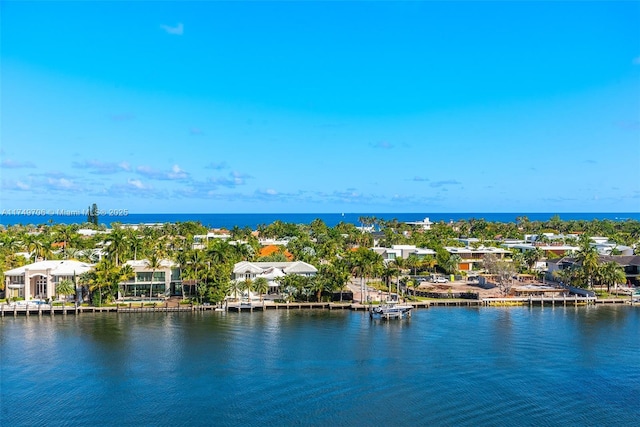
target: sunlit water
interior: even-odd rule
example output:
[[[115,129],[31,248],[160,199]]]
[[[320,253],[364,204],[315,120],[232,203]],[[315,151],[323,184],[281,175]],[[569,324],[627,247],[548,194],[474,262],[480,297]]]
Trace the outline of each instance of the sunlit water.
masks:
[[[640,307],[599,306],[571,308],[434,308],[416,311],[412,319],[386,322],[371,321],[366,314],[346,311],[271,311],[264,313],[83,314],[79,316],[7,317],[0,321],[0,425],[373,425],[637,425],[640,418]]]

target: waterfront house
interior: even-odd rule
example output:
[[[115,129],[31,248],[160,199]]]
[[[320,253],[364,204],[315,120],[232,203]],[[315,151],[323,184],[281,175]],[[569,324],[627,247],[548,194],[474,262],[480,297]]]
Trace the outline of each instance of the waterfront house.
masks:
[[[28,300],[32,298],[53,299],[56,295],[56,286],[63,280],[67,279],[72,280],[77,288],[78,284],[78,277],[82,274],[88,272],[94,268],[92,264],[71,260],[46,260],[30,264],[7,271],[4,274],[6,294],[7,298],[11,298],[16,297]]]
[[[483,257],[488,254],[493,254],[499,259],[506,259],[510,260],[511,256],[511,251],[503,248],[478,246],[478,248],[468,247],[445,247],[444,249],[448,251],[452,255],[456,255],[460,256],[461,260],[458,265],[458,270],[463,271],[469,271],[478,269],[477,265],[483,263]]]
[[[135,274],[133,278],[125,282],[121,282],[122,296],[129,296],[138,297],[144,295],[148,297],[153,296],[181,295],[182,291],[182,286],[179,266],[175,262],[165,259],[161,260],[158,267],[152,268],[148,260],[145,259],[141,260],[129,260],[125,264],[130,266]]]
[[[629,256],[621,255],[600,255],[598,258],[598,264],[602,264],[610,262],[616,262],[624,271],[627,285],[640,286],[640,255],[633,255]],[[556,271],[567,269],[578,265],[575,258],[568,257],[564,257],[557,260],[548,260],[547,263],[548,268],[547,270],[546,277],[550,280],[555,280],[553,273]]]
[[[233,279],[237,282],[248,280],[254,280],[259,277],[265,277],[269,284],[269,294],[279,293],[279,287],[278,278],[290,274],[295,274],[308,277],[316,276],[318,269],[312,265],[302,261],[284,262],[256,262],[242,261],[234,265],[233,274]]]

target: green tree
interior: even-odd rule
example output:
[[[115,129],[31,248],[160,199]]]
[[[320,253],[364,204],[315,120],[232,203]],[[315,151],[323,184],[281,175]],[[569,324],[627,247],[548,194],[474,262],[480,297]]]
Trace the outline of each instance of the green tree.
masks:
[[[56,286],[55,290],[58,295],[62,295],[66,297],[69,295],[71,295],[75,294],[76,290],[75,291],[75,286],[72,280],[68,279],[62,279]]]
[[[601,275],[604,283],[607,287],[607,291],[609,294],[611,290],[611,286],[617,286],[617,284],[626,283],[626,276],[623,268],[619,264],[614,261],[611,261],[606,263],[601,266]]]
[[[268,280],[264,277],[257,277],[254,281],[253,285],[255,290],[255,291],[259,293],[260,300],[262,303],[263,299],[263,295],[267,293],[269,289],[269,285]]]
[[[588,288],[591,288],[597,276],[598,268],[598,253],[594,246],[591,245],[589,236],[583,235],[581,238],[579,243],[580,247],[576,255],[576,261],[580,266],[581,272]]]

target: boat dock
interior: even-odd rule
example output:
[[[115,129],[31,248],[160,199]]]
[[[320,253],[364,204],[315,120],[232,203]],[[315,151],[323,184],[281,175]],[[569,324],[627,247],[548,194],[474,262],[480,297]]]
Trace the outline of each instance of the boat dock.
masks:
[[[83,306],[52,306],[40,304],[0,304],[0,317],[10,316],[79,315],[87,313],[157,313],[211,311],[246,312],[273,310],[299,310],[306,309],[368,311],[372,306],[368,304],[353,303],[315,302],[296,302],[288,303],[256,302],[251,304],[243,303],[229,303],[224,306],[188,304],[172,305],[165,303],[159,303],[140,305],[133,304],[103,307]],[[640,303],[625,298],[603,299],[598,299],[594,297],[568,296],[570,297],[541,297],[507,298],[465,299],[432,299],[420,301],[406,302],[416,309],[425,309],[431,307],[481,307],[504,306],[573,306],[611,304],[640,306]]]

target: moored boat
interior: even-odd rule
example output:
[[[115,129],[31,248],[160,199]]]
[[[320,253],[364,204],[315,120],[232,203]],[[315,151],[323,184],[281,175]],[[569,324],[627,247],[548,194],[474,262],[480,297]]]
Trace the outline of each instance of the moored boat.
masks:
[[[413,306],[409,304],[402,304],[395,301],[388,301],[388,302],[379,306],[372,307],[369,312],[372,319],[376,318],[383,319],[398,319],[411,317],[411,313]]]

